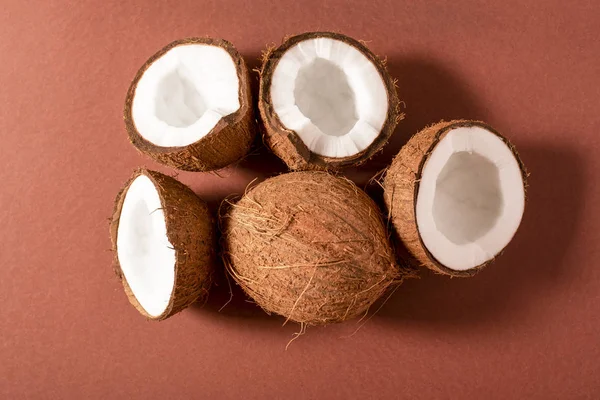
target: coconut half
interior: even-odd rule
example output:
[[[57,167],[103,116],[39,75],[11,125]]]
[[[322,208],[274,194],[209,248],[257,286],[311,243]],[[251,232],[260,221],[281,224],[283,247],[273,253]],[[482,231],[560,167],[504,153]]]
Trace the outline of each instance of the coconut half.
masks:
[[[393,132],[400,117],[399,102],[394,83],[381,60],[360,42],[344,35],[328,32],[311,32],[288,38],[281,46],[266,53],[262,67],[259,98],[260,115],[265,128],[264,135],[266,144],[293,170],[314,169],[331,169],[360,164],[367,160],[383,147]]]
[[[134,146],[143,153],[162,163],[181,170],[206,171],[222,168],[242,158],[249,150],[256,133],[248,72],[244,60],[231,43],[221,39],[205,38],[188,38],[171,43],[150,58],[138,72],[131,85],[127,94],[124,111],[124,118],[129,137]]]
[[[154,171],[142,169],[136,171],[117,196],[110,231],[116,262],[116,272],[121,280],[129,300],[148,319],[163,320],[186,308],[189,304],[205,298],[208,292],[214,259],[214,245],[215,241],[212,218],[206,205],[189,188],[172,178]]]
[[[423,130],[411,138],[392,162],[384,181],[385,201],[398,237],[418,262],[438,272],[455,276],[471,276],[488,264],[504,249],[514,236],[523,216],[525,202],[526,170],[514,147],[496,131],[484,123],[472,121],[452,121],[438,123]]]

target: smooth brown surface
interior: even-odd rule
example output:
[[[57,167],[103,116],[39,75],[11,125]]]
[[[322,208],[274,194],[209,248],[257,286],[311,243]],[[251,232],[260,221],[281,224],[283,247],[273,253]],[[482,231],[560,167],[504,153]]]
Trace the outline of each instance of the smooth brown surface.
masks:
[[[434,2],[251,1],[52,1],[31,3],[9,0],[0,6],[0,236],[0,399],[163,399],[172,398],[225,399],[300,398],[323,399],[371,398],[450,399],[596,399],[600,392],[600,251],[600,119],[597,112],[600,101],[600,2],[508,1],[489,3],[459,0]],[[427,274],[402,286],[376,316],[351,337],[358,325],[351,323],[311,329],[284,351],[297,327],[266,315],[235,290],[233,301],[218,313],[229,297],[226,284],[214,292],[205,308],[193,307],[162,323],[147,322],[131,307],[112,271],[108,222],[114,196],[135,167],[143,165],[170,173],[138,154],[129,143],[122,118],[122,105],[131,79],[146,59],[173,39],[204,34],[229,39],[255,68],[260,51],[269,43],[278,43],[285,34],[328,29],[367,40],[374,53],[387,56],[391,74],[397,78],[406,117],[382,155],[348,174],[362,184],[387,163],[411,134],[441,119],[461,118],[484,120],[508,137],[517,147],[531,174],[529,199],[522,226],[503,257],[472,279],[461,280]],[[216,174],[180,173],[179,177],[215,208],[221,197],[241,191],[250,180],[282,170],[282,163],[262,149],[239,166]]]

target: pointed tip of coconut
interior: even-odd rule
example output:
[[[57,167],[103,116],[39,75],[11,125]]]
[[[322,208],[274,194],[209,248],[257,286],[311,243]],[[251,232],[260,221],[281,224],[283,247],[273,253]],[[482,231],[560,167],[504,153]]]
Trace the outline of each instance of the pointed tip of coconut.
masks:
[[[164,47],[148,59],[136,74],[127,92],[123,113],[126,130],[130,141],[139,152],[165,165],[178,169],[188,171],[211,171],[223,168],[243,157],[251,147],[257,132],[248,68],[243,58],[234,46],[228,41],[223,39],[207,37],[193,37],[174,41]],[[156,145],[145,138],[140,133],[132,115],[133,102],[140,79],[152,64],[176,47],[197,44],[213,46],[224,49],[229,55],[233,61],[239,83],[238,96],[240,106],[238,110],[221,118],[211,131],[199,140],[191,144],[184,146],[167,147]]]
[[[360,41],[340,33],[324,31],[315,31],[286,37],[278,48],[268,48],[262,58],[262,66],[260,70],[260,80],[258,105],[259,113],[263,127],[263,142],[292,170],[309,170],[334,171],[347,167],[360,165],[367,161],[383,148],[390,138],[403,115],[399,110],[399,100],[394,79],[390,76],[384,61],[369,50],[364,41]],[[300,42],[318,38],[327,38],[340,41],[356,49],[372,63],[378,72],[385,88],[388,100],[388,111],[384,122],[376,138],[363,150],[348,157],[328,157],[313,152],[294,130],[286,128],[274,110],[270,90],[274,71],[285,52]]]
[[[385,174],[383,185],[384,189],[384,201],[388,210],[388,218],[391,220],[396,238],[407,251],[407,258],[412,265],[429,268],[435,272],[453,277],[469,277],[473,276],[490,264],[505,250],[503,249],[487,261],[466,270],[458,270],[449,268],[437,260],[426,247],[419,231],[416,214],[416,202],[424,166],[439,142],[453,129],[463,127],[480,127],[496,135],[509,148],[517,163],[521,173],[523,187],[527,188],[527,174],[526,169],[514,145],[490,126],[481,121],[465,120],[454,120],[450,121],[441,121],[428,126],[413,136],[395,157]]]
[[[155,320],[163,320],[181,311],[194,302],[202,302],[206,300],[211,283],[215,259],[215,236],[213,219],[206,204],[196,196],[194,192],[186,186],[173,178],[158,172],[139,167],[124,185],[116,197],[110,227],[110,234],[114,256],[114,269],[118,278],[122,283],[126,294],[131,304],[143,315],[148,319]],[[117,241],[122,208],[129,188],[133,181],[143,174],[151,180],[159,196],[165,220],[167,236],[175,251],[175,277],[173,289],[168,305],[162,314],[155,316],[148,313],[140,303],[128,283],[119,261]]]

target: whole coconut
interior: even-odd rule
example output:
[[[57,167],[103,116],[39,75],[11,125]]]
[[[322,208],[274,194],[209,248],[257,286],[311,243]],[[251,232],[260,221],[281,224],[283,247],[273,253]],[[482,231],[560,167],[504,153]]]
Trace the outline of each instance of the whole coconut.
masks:
[[[393,284],[401,282],[402,275],[396,263],[380,213],[374,202],[350,181],[322,172],[294,172],[269,179],[250,189],[236,204],[231,204],[221,217],[224,246],[224,259],[228,272],[250,297],[268,313],[274,312],[294,321],[308,325],[319,325],[343,321],[366,313],[371,305]]]

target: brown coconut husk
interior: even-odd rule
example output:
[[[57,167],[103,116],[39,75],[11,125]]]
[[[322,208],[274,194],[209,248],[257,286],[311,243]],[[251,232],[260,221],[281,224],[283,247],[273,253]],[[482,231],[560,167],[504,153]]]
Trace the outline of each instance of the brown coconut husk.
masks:
[[[388,73],[384,62],[367,48],[362,42],[342,34],[330,32],[309,32],[286,38],[280,47],[267,50],[263,55],[263,63],[260,72],[259,100],[258,106],[263,127],[264,142],[278,157],[282,159],[291,170],[336,170],[346,167],[359,165],[365,162],[375,155],[389,140],[397,124],[403,117],[399,107],[400,103],[397,93],[394,79]],[[341,41],[355,48],[359,51],[373,63],[379,72],[386,88],[388,96],[388,111],[386,120],[379,135],[368,148],[352,156],[339,158],[322,156],[312,152],[294,131],[285,128],[273,110],[270,90],[273,72],[284,53],[290,48],[300,42],[316,38],[329,38]]]
[[[141,168],[135,171],[116,197],[113,215],[110,226],[110,233],[115,260],[115,272],[122,283],[126,294],[132,305],[143,315],[149,319],[156,320],[163,320],[179,312],[196,301],[204,301],[207,297],[211,283],[215,257],[216,242],[215,238],[214,221],[206,204],[195,195],[193,191],[173,178],[157,172]],[[119,220],[126,193],[133,180],[142,174],[147,176],[154,184],[157,189],[165,218],[168,239],[176,251],[175,276],[174,288],[168,306],[162,314],[156,317],[149,315],[136,298],[129,286],[121,270],[118,258],[117,243]]]
[[[437,144],[441,141],[450,130],[461,127],[481,127],[495,134],[509,147],[516,159],[521,169],[524,186],[527,187],[527,174],[526,169],[516,149],[510,142],[491,127],[483,122],[467,120],[454,120],[448,122],[442,121],[425,128],[413,136],[397,155],[387,171],[384,180],[384,200],[395,231],[395,235],[409,252],[413,263],[426,267],[438,273],[458,277],[469,277],[474,275],[491,263],[493,259],[475,267],[464,271],[453,270],[440,263],[428,250],[423,242],[418,229],[416,218],[416,202],[423,168]]]
[[[268,313],[276,313],[303,325],[320,325],[343,321],[365,314],[373,303],[392,286],[401,283],[403,275],[396,262],[380,212],[374,202],[350,181],[322,172],[295,172],[268,179],[251,189],[235,204],[230,203],[220,217],[223,232],[224,262],[229,273],[250,297]]]
[[[203,38],[188,38],[172,42],[155,54],[140,68],[130,86],[126,98],[124,110],[124,121],[131,143],[141,152],[161,163],[181,170],[192,171],[210,171],[222,168],[240,159],[249,151],[256,134],[256,124],[252,102],[252,98],[248,70],[242,57],[231,43],[223,39],[205,37]],[[186,146],[174,147],[166,147],[158,146],[144,139],[138,132],[132,117],[132,105],[138,82],[149,66],[174,47],[190,44],[203,44],[220,47],[229,53],[236,66],[239,83],[239,95],[240,107],[237,111],[222,118],[212,130],[204,137],[196,142]]]

